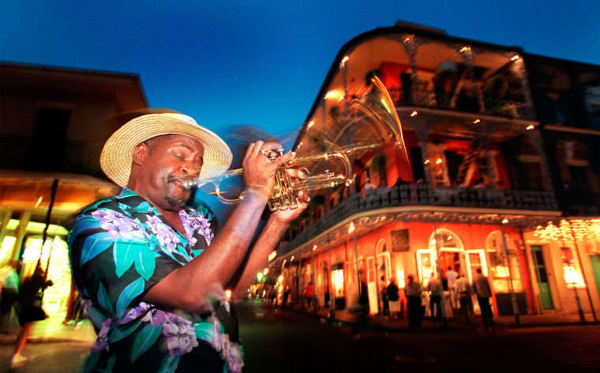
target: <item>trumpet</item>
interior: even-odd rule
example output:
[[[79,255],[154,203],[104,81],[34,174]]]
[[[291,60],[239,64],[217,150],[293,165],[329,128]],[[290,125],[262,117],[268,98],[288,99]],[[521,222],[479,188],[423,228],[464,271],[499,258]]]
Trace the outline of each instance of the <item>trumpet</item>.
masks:
[[[275,185],[272,197],[268,200],[268,207],[272,211],[297,208],[296,194],[302,190],[311,191],[343,185],[348,186],[352,183],[352,167],[345,150],[339,149],[337,150],[293,159],[277,169],[275,173]],[[205,190],[212,187],[212,194],[216,195],[222,203],[231,204],[241,202],[244,197],[243,193],[231,198],[227,197],[228,191],[222,189],[221,183],[234,177],[241,177],[244,169],[238,168],[226,172],[214,178],[200,180],[196,177],[187,176],[180,179],[185,188],[201,188]],[[298,177],[301,172],[304,177]]]
[[[383,150],[394,151],[405,159],[408,165],[410,162],[404,141],[401,123],[390,95],[382,82],[376,76],[371,79],[372,86],[369,92],[358,97],[347,98],[342,108],[338,107],[340,115],[319,116],[303,129],[294,146],[297,156],[276,170],[274,192],[268,203],[269,209],[273,211],[297,207],[296,195],[300,190],[312,191],[328,188],[334,188],[341,185],[349,186],[354,180],[352,169],[352,163],[364,164],[378,152]],[[241,177],[243,172],[242,168],[229,171],[215,178],[202,180],[190,176],[183,178],[183,185],[188,188],[198,187],[204,189],[211,187],[221,202],[228,204],[239,202],[245,197],[243,193],[232,193],[222,188],[222,184],[234,177]],[[283,154],[281,150],[266,150],[262,153],[271,160]],[[307,177],[298,177],[300,172]],[[226,195],[238,195],[230,198]]]

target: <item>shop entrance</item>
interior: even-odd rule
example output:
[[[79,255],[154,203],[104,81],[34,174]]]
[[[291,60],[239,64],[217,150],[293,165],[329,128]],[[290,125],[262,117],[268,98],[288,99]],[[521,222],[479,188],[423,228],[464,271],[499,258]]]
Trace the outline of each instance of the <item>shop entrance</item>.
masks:
[[[461,273],[462,266],[461,263],[461,256],[459,252],[453,251],[442,251],[440,253],[439,264],[443,272],[446,272],[450,268],[456,272]]]
[[[465,262],[465,252],[463,244],[459,237],[452,231],[441,227],[436,233],[431,235],[429,243],[429,254],[424,250],[419,254],[418,261],[421,265],[423,280],[426,278],[428,280],[434,272],[438,273],[440,269],[445,273],[450,268],[457,273],[462,274],[469,269]]]
[[[545,261],[543,254],[543,247],[540,245],[531,245],[534,266],[537,278],[540,298],[541,304],[543,310],[549,310],[554,309],[553,302],[551,294]]]

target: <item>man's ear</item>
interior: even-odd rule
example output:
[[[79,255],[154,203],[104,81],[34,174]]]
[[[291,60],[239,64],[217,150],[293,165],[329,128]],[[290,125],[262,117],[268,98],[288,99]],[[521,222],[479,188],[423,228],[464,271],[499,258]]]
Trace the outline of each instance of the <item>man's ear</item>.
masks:
[[[140,143],[134,148],[132,158],[132,163],[138,165],[148,156],[150,148],[144,143]]]

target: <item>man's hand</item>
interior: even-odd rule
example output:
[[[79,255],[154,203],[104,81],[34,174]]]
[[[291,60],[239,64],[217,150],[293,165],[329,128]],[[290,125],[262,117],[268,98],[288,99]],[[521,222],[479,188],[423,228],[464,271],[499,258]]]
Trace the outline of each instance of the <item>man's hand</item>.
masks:
[[[298,207],[294,209],[279,210],[272,213],[273,218],[279,222],[283,224],[287,224],[298,217],[308,206],[310,198],[307,191],[300,191],[297,195],[297,199]]]
[[[267,201],[272,195],[275,184],[275,176],[276,170],[294,157],[295,153],[288,153],[273,159],[268,158],[268,153],[281,148],[280,144],[273,142],[267,142],[259,141],[250,144],[248,148],[242,164],[244,170],[243,174],[246,187],[258,191]]]

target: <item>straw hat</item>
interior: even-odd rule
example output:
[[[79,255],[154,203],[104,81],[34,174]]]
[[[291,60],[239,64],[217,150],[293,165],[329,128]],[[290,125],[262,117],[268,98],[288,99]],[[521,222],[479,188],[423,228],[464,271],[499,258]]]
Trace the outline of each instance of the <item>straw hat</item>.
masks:
[[[100,165],[103,171],[113,182],[122,187],[126,186],[129,180],[132,164],[133,149],[139,144],[151,138],[162,135],[175,134],[186,135],[197,139],[202,145],[204,149],[204,161],[199,178],[206,179],[220,175],[228,169],[232,161],[232,155],[231,151],[225,142],[211,131],[197,124],[193,118],[179,113],[157,113],[142,115],[130,120],[112,134],[105,144],[100,156]]]

